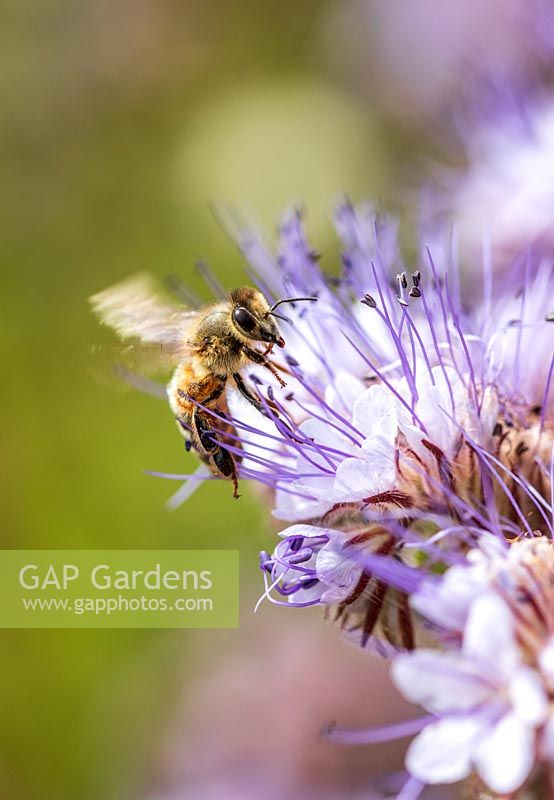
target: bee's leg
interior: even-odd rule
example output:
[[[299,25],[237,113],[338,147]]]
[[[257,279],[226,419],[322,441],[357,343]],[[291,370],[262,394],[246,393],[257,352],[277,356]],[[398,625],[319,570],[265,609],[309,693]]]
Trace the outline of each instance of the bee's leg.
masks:
[[[277,419],[284,428],[286,428],[290,436],[294,441],[301,442],[294,434],[288,423],[284,421],[278,411],[277,405],[270,400],[267,400],[267,405],[273,412],[273,417],[268,413],[267,409],[255,395],[251,391],[246,384],[239,373],[233,373],[233,377],[239,391],[251,404],[255,408],[265,417],[274,421]]]
[[[286,382],[281,377],[276,368],[266,356],[253,349],[247,347],[243,347],[243,352],[249,360],[264,367],[270,371],[277,380],[281,387],[286,387]]]
[[[239,499],[238,488],[238,479],[235,459],[231,453],[218,446],[217,451],[210,455],[210,462],[215,469],[216,473],[220,474],[223,478],[232,480],[234,489],[233,495],[235,499]]]
[[[238,390],[243,397],[258,411],[264,416],[268,416],[267,412],[260,400],[257,398],[244,381],[240,373],[233,373],[233,379],[234,379]]]

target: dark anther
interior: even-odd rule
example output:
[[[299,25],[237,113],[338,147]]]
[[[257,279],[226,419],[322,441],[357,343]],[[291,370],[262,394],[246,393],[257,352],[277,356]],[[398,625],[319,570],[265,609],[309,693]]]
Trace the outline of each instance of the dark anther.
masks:
[[[520,442],[516,448],[515,452],[518,457],[522,455],[529,450],[529,447],[522,442]]]
[[[408,285],[407,276],[405,271],[397,276],[397,279],[402,287],[402,288],[406,289]]]
[[[535,405],[531,407],[530,412],[533,415],[537,416],[541,415],[542,411],[542,406],[540,405]]]
[[[285,357],[286,362],[290,365],[289,366],[295,367],[299,367],[300,366],[299,362],[290,355],[287,354]]]
[[[421,280],[421,273],[419,270],[412,274],[412,279],[414,287],[418,288]]]
[[[375,300],[371,295],[366,293],[361,301],[361,303],[366,305],[369,307],[374,309],[378,307]]]
[[[272,565],[273,563],[270,554],[266,551],[261,551],[259,555],[259,564],[261,569],[267,572],[271,575],[272,569]]]
[[[292,539],[289,546],[291,551],[296,552],[297,552],[301,549],[304,540],[303,537],[297,537],[293,539]]]
[[[545,321],[550,322],[554,322],[554,311],[552,311],[545,316]]]
[[[294,394],[295,393],[291,392],[285,396],[285,400],[289,402],[293,400],[294,398]]]
[[[421,292],[419,288],[415,285],[410,289],[409,294],[409,296],[413,298],[420,298],[421,296]]]
[[[268,398],[272,401],[274,401],[274,397],[275,397],[274,393],[273,388],[272,386],[268,386],[267,392]]]
[[[502,423],[498,422],[497,421],[493,429],[492,435],[495,437],[501,436],[503,431]]]

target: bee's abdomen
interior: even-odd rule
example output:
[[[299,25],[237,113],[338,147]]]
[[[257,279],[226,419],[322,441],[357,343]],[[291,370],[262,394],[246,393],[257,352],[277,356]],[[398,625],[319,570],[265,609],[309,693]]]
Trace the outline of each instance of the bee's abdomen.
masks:
[[[186,421],[191,418],[196,404],[190,398],[194,397],[197,403],[202,403],[211,392],[211,374],[197,363],[191,361],[178,366],[167,388],[168,399],[174,415]]]

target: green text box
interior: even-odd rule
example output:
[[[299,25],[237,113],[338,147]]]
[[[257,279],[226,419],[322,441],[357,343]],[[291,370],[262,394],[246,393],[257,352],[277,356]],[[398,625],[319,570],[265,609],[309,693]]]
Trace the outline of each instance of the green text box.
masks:
[[[0,550],[0,628],[232,628],[239,626],[239,552],[230,550]]]

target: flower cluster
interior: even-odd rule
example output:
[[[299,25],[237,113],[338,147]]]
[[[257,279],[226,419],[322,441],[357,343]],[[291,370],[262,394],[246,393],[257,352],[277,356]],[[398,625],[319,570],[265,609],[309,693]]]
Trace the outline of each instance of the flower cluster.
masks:
[[[443,650],[422,649],[400,656],[393,663],[393,677],[404,694],[430,712],[432,718],[411,745],[407,757],[407,766],[412,775],[430,783],[454,782],[466,778],[474,768],[487,787],[499,794],[514,793],[531,777],[540,785],[540,797],[551,796],[554,756],[554,547],[550,537],[521,538],[508,545],[484,535],[480,547],[468,552],[466,565],[451,567],[441,580],[426,583],[412,596],[412,605],[432,623]]]
[[[550,392],[554,369],[553,262],[528,252],[497,280],[488,259],[483,264],[481,301],[465,303],[455,249],[422,246],[410,270],[404,264],[395,221],[375,216],[371,207],[344,204],[336,210],[335,226],[343,246],[339,274],[323,272],[295,211],[284,216],[275,252],[253,230],[234,231],[257,284],[270,300],[297,295],[318,297],[318,303],[293,305],[281,325],[287,346],[273,361],[288,383],[284,390],[263,367],[252,367],[244,376],[257,391],[263,414],[233,395],[229,402],[238,441],[233,449],[242,478],[257,482],[271,501],[275,518],[285,524],[273,553],[263,552],[259,560],[266,587],[261,600],[300,607],[321,605],[355,641],[395,660],[392,673],[403,692],[430,712],[409,752],[407,766],[415,781],[444,782],[459,780],[474,770],[492,791],[503,792],[518,788],[541,762],[554,758],[549,708],[552,679],[552,582],[554,392]]]
[[[520,263],[494,288],[492,273],[485,272],[483,302],[474,310],[464,307],[453,254],[440,253],[441,264],[426,250],[410,276],[402,268],[395,223],[375,218],[370,208],[345,205],[337,210],[336,225],[343,242],[343,275],[330,281],[319,269],[296,214],[286,216],[276,257],[272,257],[256,236],[243,236],[242,249],[261,277],[260,284],[271,297],[310,291],[319,297],[319,303],[292,311],[285,353],[288,385],[283,398],[272,385],[267,385],[266,405],[275,425],[244,445],[243,474],[272,488],[275,518],[289,522],[273,555],[261,554],[268,598],[294,605],[333,604],[350,629],[361,628],[364,643],[370,638],[382,608],[387,612],[384,638],[392,645],[414,642],[405,599],[419,579],[412,570],[423,558],[427,568],[455,563],[485,530],[503,540],[538,531],[550,534],[550,470],[553,436],[551,388],[554,328],[549,319],[554,278],[550,261]],[[259,370],[252,375],[263,398],[266,379]],[[368,558],[388,556],[387,563],[367,568]],[[239,427],[244,416],[243,406],[236,411]]]
[[[455,220],[464,248],[474,255],[480,251],[484,235],[493,243],[498,270],[528,246],[552,254],[554,242],[552,234],[554,201],[553,179],[554,159],[554,99],[550,93],[542,93],[522,109],[520,104],[513,104],[477,126],[469,126],[463,137],[468,163],[467,169],[446,178],[441,204]]]

